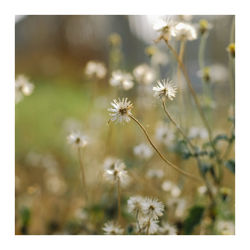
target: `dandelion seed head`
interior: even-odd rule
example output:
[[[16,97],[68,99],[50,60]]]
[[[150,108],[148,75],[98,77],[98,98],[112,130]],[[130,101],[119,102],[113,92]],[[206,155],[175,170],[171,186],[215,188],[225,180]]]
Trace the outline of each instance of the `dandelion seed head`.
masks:
[[[172,36],[176,38],[178,40],[193,40],[197,39],[197,34],[196,30],[194,26],[188,23],[180,22],[175,25],[172,32]]]
[[[176,95],[177,89],[176,85],[171,81],[167,79],[168,80],[163,79],[165,80],[159,81],[157,82],[157,86],[153,87],[154,95],[156,97],[162,99],[162,98],[166,98],[170,100],[173,100]]]
[[[164,207],[163,203],[158,201],[158,199],[154,198],[145,198],[142,204],[142,208],[143,214],[149,217],[149,218],[156,219],[161,216],[163,215]]]
[[[128,116],[132,115],[131,110],[133,108],[133,104],[126,98],[119,99],[119,98],[112,101],[111,104],[112,108],[107,109],[110,113],[111,119],[109,120],[114,121],[115,121],[119,123],[125,122],[129,122],[130,121],[130,117]]]
[[[171,17],[163,18],[165,17],[161,17],[154,23],[153,28],[155,31],[160,32],[162,37],[167,40],[170,40],[173,34],[174,23]]]
[[[87,146],[88,142],[86,138],[86,136],[85,136],[78,131],[79,132],[72,132],[68,135],[67,139],[69,144],[71,144],[76,147],[81,148],[85,148],[83,147]]]
[[[141,212],[142,210],[142,205],[144,198],[140,196],[133,196],[131,197],[130,197],[127,203],[128,203],[128,210],[131,214],[132,213],[136,214]]]
[[[139,221],[140,228],[143,233],[155,234],[156,233],[159,231],[159,224],[158,226],[159,221],[156,219],[154,219],[146,217],[140,217],[138,223]],[[139,229],[137,226],[137,231],[139,231]]]

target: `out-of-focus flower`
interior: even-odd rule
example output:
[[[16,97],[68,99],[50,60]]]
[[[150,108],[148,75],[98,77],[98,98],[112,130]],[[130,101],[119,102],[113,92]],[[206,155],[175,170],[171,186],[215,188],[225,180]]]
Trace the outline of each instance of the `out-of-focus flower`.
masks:
[[[170,224],[165,222],[159,229],[159,231],[161,234],[170,235],[177,235],[177,230],[175,226],[171,226]]]
[[[103,167],[105,171],[106,170],[114,169],[114,167],[117,160],[118,162],[118,159],[113,157],[107,157],[104,161]]]
[[[67,188],[67,187],[65,183],[61,178],[56,175],[52,174],[53,175],[46,176],[45,180],[46,182],[46,187],[48,191],[54,194],[59,195],[64,194]]]
[[[158,85],[154,87],[153,86],[154,96],[161,99],[163,98],[166,98],[170,100],[173,100],[176,95],[177,89],[176,85],[171,81],[167,79],[168,80],[163,79],[165,80],[159,81],[157,83]]]
[[[132,115],[131,110],[133,108],[133,104],[126,98],[119,99],[119,98],[112,101],[111,104],[112,108],[107,109],[110,113],[111,119],[109,120],[114,121],[115,121],[119,123],[125,122],[129,122],[130,121],[130,117],[128,116]]]
[[[124,90],[128,90],[132,88],[134,85],[133,78],[131,74],[130,73],[124,72],[120,70],[115,70],[117,71],[113,71],[111,77],[110,81],[110,85],[116,87],[120,87],[124,89]]]
[[[222,221],[218,221],[216,228],[220,234],[227,235],[234,235],[235,233],[235,226],[233,222],[232,221],[228,221],[220,220]]]
[[[208,32],[208,30],[212,29],[212,24],[210,24],[207,20],[203,19],[202,18],[199,22],[199,31],[201,35],[202,35]]]
[[[165,39],[166,40],[170,40],[173,34],[174,23],[171,17],[166,18],[160,17],[155,23],[153,27],[154,30],[158,32],[160,32],[161,37]]]
[[[141,144],[140,144],[134,147],[133,151],[135,155],[142,159],[145,159],[146,160],[152,157],[153,153],[153,152],[150,146],[144,143],[143,143]]]
[[[156,127],[155,133],[155,137],[158,142],[162,143],[167,146],[168,146],[172,145],[173,141],[174,141],[175,137],[174,131],[170,127],[165,124],[162,123],[158,123]]]
[[[118,160],[117,162],[116,160],[114,167],[109,169],[106,169],[104,172],[104,176],[106,180],[113,183],[118,181],[119,180],[121,185],[124,186],[125,186],[129,183],[130,179],[126,170],[125,171],[126,166],[124,163]]]
[[[192,20],[193,16],[191,15],[178,15],[178,16],[180,20],[181,21],[186,22],[190,22]]]
[[[133,196],[131,197],[130,197],[127,203],[128,203],[128,210],[130,213],[134,213],[135,215],[141,213],[142,209],[142,205],[144,198],[140,196]]]
[[[89,61],[86,65],[85,69],[85,73],[88,77],[93,78],[101,79],[105,78],[107,71],[107,70],[104,64],[100,62],[96,61]]]
[[[145,233],[146,234],[153,234],[157,233],[159,229],[159,224],[158,226],[159,221],[156,219],[149,218],[147,217],[140,217],[139,220],[139,226],[141,227],[136,229],[138,230],[137,231],[139,231],[139,230],[140,229],[140,233],[141,232]]]
[[[122,235],[124,233],[124,229],[123,229],[117,224],[112,221],[108,221],[110,222],[106,222],[104,225],[103,230],[106,235]]]
[[[153,69],[146,64],[140,64],[142,65],[138,65],[133,71],[134,76],[137,82],[142,83],[140,84],[148,85],[152,83],[155,79],[155,73]]]
[[[176,38],[178,40],[189,40],[191,41],[197,39],[197,34],[196,30],[194,26],[188,23],[180,22],[175,25],[172,31],[172,36]]]
[[[73,132],[66,138],[68,139],[68,143],[74,145],[76,147],[81,148],[85,147],[88,143],[86,137],[87,136],[85,136],[79,132]]]
[[[186,210],[186,200],[183,198],[179,198],[173,197],[175,198],[169,198],[167,203],[168,207],[174,209],[175,216],[178,218],[182,218],[185,214]]]
[[[228,49],[226,49],[232,58],[235,58],[235,43],[230,43],[227,48]]]
[[[82,208],[78,208],[76,209],[74,214],[76,219],[82,220],[82,221],[87,219],[88,217],[88,215],[86,211],[85,212]]]
[[[163,170],[159,169],[149,169],[146,174],[146,176],[149,178],[153,178],[151,179],[155,178],[160,179],[164,176],[164,174]]]
[[[204,139],[204,140],[208,138],[208,133],[206,129],[205,128],[197,127],[191,127],[189,130],[188,137],[191,139]]]
[[[176,185],[172,185],[171,189],[170,193],[171,191],[171,196],[176,198],[180,196],[181,192],[181,189]]]
[[[157,219],[159,217],[163,215],[164,207],[163,203],[158,201],[158,199],[154,198],[145,198],[142,204],[142,210],[144,215],[148,217],[153,219]]]
[[[202,196],[206,194],[207,192],[207,187],[205,186],[201,186],[197,188],[197,190],[198,194]]]
[[[29,81],[27,77],[23,75],[18,75],[15,82],[15,102],[17,103],[21,101],[23,97],[23,96],[27,96],[31,95],[34,89],[34,85],[31,83]]]
[[[163,182],[161,188],[162,186],[162,190],[166,192],[170,192],[172,188],[173,184],[171,181],[166,180],[166,181]]]

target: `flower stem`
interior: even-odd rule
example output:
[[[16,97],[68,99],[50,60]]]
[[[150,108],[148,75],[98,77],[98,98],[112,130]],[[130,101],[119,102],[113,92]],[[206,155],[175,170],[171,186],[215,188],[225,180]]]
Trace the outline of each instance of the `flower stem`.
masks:
[[[209,125],[207,120],[202,109],[199,101],[196,94],[195,90],[193,89],[191,81],[189,77],[185,66],[179,58],[178,54],[177,53],[173,47],[169,44],[168,40],[165,39],[165,41],[168,47],[171,51],[175,57],[183,73],[184,77],[186,81],[191,94],[193,98],[199,113],[201,117],[203,123],[207,131],[208,131],[209,139],[210,144],[214,152],[216,158],[217,164],[217,170],[218,180],[216,181],[220,182],[222,178],[222,174],[223,174],[221,165],[222,163],[220,158],[219,158],[217,149],[215,147],[214,142],[213,144],[212,132]]]
[[[81,148],[78,148],[78,154],[79,160],[81,171],[82,179],[82,183],[84,191],[84,196],[85,194],[86,201],[88,201],[87,189],[86,184],[85,175],[83,163],[82,159]]]
[[[166,158],[162,155],[162,154],[156,147],[153,143],[148,134],[146,130],[142,124],[132,115],[129,115],[129,117],[137,123],[144,133],[149,142],[154,149],[163,161],[168,165],[173,168],[178,172],[186,176],[196,180],[199,181],[201,181],[201,179],[183,170],[176,166]]]
[[[117,195],[118,209],[118,223],[120,222],[121,216],[121,203],[120,205],[121,200],[121,196],[120,183],[120,179],[118,176],[117,181]]]

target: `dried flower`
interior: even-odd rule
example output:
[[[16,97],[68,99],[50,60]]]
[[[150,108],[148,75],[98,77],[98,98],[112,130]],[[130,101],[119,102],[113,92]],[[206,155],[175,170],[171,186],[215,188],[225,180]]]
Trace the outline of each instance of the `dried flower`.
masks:
[[[107,222],[104,225],[103,230],[106,235],[122,235],[124,233],[124,229],[123,229],[117,224],[111,221]]]
[[[176,38],[178,40],[193,40],[197,39],[197,34],[196,30],[193,25],[192,25],[188,23],[181,22],[177,24],[173,27],[172,36]]]
[[[145,198],[142,204],[142,210],[144,215],[148,216],[148,217],[153,219],[157,219],[158,217],[163,215],[164,207],[163,203],[158,201],[158,199],[154,198]]]
[[[144,198],[140,196],[133,196],[129,198],[128,203],[128,210],[130,213],[134,213],[135,215],[142,211],[142,205]]]
[[[27,96],[31,95],[34,89],[34,85],[31,83],[29,81],[27,77],[23,75],[19,75],[16,80],[15,83],[15,102],[17,103],[22,100],[23,96]]]
[[[121,123],[124,121],[127,122],[131,121],[129,116],[132,115],[131,110],[133,106],[133,104],[126,98],[118,99],[120,98],[113,100],[113,102],[111,102],[112,108],[107,109],[110,113],[111,119],[109,120],[114,121]]]
[[[123,88],[124,90],[128,90],[132,88],[134,85],[133,78],[131,74],[126,72],[124,72],[120,70],[115,70],[117,71],[113,71],[112,74],[110,81],[110,85],[113,86],[117,86]]]
[[[89,61],[86,66],[85,69],[85,73],[88,77],[101,79],[105,78],[107,71],[107,70],[104,64],[100,62],[96,61]]]
[[[140,232],[142,232],[150,234],[154,234],[158,232],[159,228],[158,222],[160,221],[151,218],[145,217],[140,217],[139,220]],[[138,229],[137,227],[137,231],[139,231]]]
[[[86,141],[86,136],[83,135],[79,132],[73,132],[66,138],[68,139],[68,143],[74,145],[76,147],[81,148],[85,147],[88,143],[87,139]]]
[[[167,79],[168,80],[163,79],[165,80],[159,81],[157,83],[158,85],[154,87],[153,86],[154,96],[160,98],[168,98],[170,100],[174,100],[172,99],[176,96],[177,88],[171,81]]]
[[[134,147],[133,151],[135,155],[142,159],[145,159],[146,160],[152,157],[153,153],[153,152],[150,146],[144,143],[143,143],[141,144],[140,144]]]
[[[129,183],[130,179],[126,170],[125,171],[126,166],[124,163],[118,160],[117,160],[114,165],[113,168],[107,169],[104,172],[104,176],[106,179],[107,180],[111,182],[116,182],[119,180],[121,185],[124,186],[125,186]]]

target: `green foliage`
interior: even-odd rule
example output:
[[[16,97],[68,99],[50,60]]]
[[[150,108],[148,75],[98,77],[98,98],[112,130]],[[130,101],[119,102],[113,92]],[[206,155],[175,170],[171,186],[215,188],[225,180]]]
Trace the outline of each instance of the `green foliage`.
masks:
[[[184,234],[188,234],[188,235],[192,234],[193,231],[195,227],[196,226],[200,223],[205,209],[203,206],[195,205],[197,206],[194,206],[190,209],[188,217],[185,219],[184,224]]]
[[[231,159],[225,162],[226,169],[227,167],[231,172],[235,174],[235,160]]]

